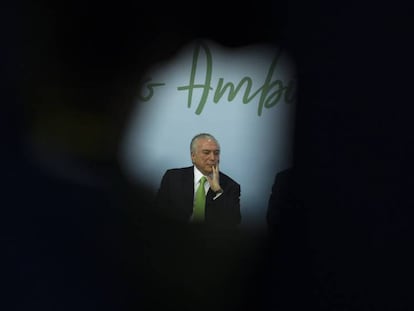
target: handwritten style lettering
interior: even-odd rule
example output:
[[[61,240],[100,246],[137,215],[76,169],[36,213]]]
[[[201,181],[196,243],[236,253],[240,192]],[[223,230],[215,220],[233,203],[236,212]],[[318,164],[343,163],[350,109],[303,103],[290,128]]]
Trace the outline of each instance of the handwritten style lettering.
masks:
[[[145,85],[147,90],[148,90],[148,94],[146,95],[139,94],[139,99],[143,101],[149,101],[152,97],[154,94],[154,88],[157,87],[165,85],[165,83],[149,83],[152,79],[150,78],[146,80],[145,80],[143,84]]]
[[[230,82],[225,83],[223,78],[219,79],[213,95],[213,101],[216,105],[222,99],[228,90],[227,100],[231,103],[245,85],[244,93],[242,97],[243,104],[248,104],[260,93],[257,114],[261,116],[264,108],[268,109],[273,107],[283,98],[287,104],[295,102],[295,84],[293,80],[289,81],[288,85],[284,85],[282,80],[276,80],[272,81],[273,76],[281,54],[279,50],[272,62],[267,74],[265,81],[262,86],[252,93],[253,82],[251,78],[246,76],[241,79],[237,86]],[[201,43],[197,45],[194,51],[190,77],[188,85],[176,87],[178,91],[188,91],[188,98],[187,107],[191,108],[193,101],[193,91],[196,89],[202,89],[202,94],[195,111],[198,116],[203,112],[210,92],[214,90],[211,84],[213,69],[213,62],[211,53],[207,45]],[[205,54],[206,70],[203,84],[196,84],[195,82],[201,47]]]

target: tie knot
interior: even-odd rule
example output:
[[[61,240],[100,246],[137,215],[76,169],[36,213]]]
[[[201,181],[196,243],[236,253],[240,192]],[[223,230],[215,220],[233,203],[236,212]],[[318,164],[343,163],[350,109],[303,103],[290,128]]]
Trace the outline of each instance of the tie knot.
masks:
[[[206,183],[207,178],[204,176],[202,176],[200,180],[200,184],[203,185],[204,185],[205,181]]]

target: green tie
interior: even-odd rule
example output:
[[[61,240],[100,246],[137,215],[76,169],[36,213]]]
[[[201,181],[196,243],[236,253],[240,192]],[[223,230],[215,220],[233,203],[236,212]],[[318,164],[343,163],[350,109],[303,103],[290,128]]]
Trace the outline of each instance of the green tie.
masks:
[[[200,179],[200,183],[195,194],[194,212],[193,217],[193,221],[196,222],[202,222],[204,221],[205,211],[205,193],[204,184],[206,181],[206,177],[204,176]]]

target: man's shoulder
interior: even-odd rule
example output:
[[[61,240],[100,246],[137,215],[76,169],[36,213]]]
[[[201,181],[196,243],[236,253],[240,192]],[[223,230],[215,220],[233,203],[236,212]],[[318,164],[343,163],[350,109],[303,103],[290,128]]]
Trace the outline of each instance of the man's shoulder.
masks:
[[[220,180],[224,182],[230,183],[240,186],[240,184],[231,177],[228,175],[220,171]]]
[[[192,171],[193,167],[191,166],[187,167],[185,167],[171,168],[166,170],[165,174],[171,175],[172,173],[173,175],[180,174],[184,174]]]

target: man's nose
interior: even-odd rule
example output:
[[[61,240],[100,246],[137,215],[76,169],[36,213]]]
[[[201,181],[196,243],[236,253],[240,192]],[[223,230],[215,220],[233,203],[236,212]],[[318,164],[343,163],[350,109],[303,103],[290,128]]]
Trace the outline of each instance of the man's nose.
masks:
[[[210,157],[210,159],[214,161],[215,163],[217,161],[219,156],[213,153],[212,153]]]

